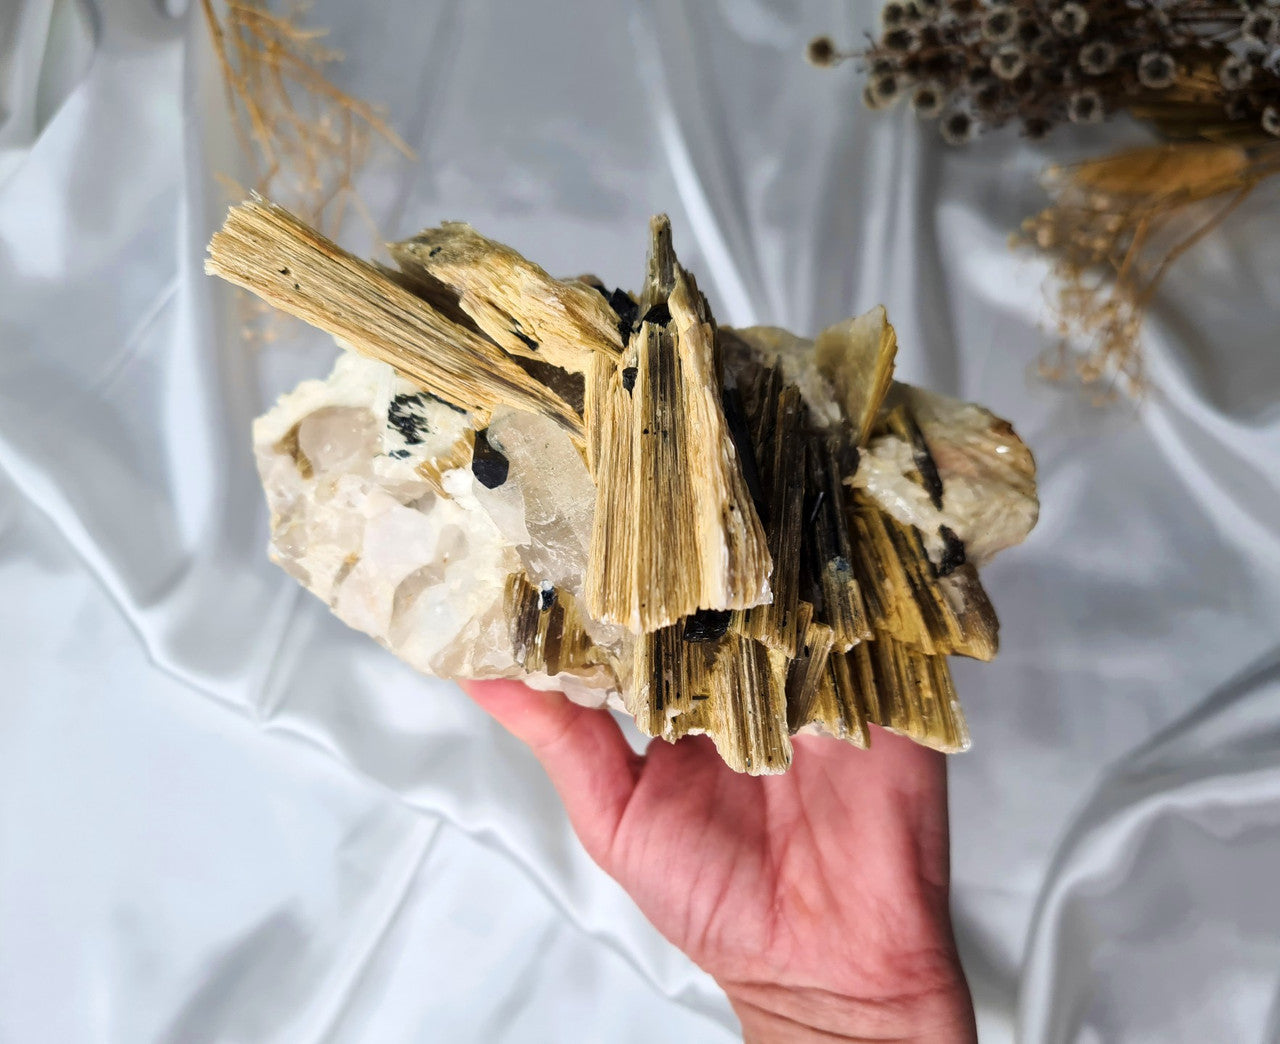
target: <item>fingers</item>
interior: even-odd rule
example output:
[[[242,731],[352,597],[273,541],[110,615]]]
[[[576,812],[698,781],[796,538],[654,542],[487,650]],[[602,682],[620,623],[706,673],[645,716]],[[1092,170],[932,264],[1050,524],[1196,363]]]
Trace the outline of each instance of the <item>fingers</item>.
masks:
[[[633,752],[609,711],[595,710],[572,703],[560,693],[538,691],[515,681],[463,681],[463,688],[506,729],[527,744],[543,766],[564,803],[572,825],[589,854],[604,867],[620,820],[636,786],[643,758]]]

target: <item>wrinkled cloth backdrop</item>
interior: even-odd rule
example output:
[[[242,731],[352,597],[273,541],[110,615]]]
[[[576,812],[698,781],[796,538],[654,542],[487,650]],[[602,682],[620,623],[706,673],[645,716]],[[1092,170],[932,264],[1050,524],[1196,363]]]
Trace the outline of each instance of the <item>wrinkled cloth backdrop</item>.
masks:
[[[339,621],[266,561],[266,517],[249,449],[249,420],[299,378],[327,373],[334,346],[304,331],[262,347],[242,342],[235,295],[201,273],[203,248],[229,200],[215,174],[241,170],[202,20],[150,0],[4,0],[0,26],[0,1041],[731,1041],[737,1025],[715,985],[665,943],[580,851],[536,762],[450,684],[419,677]],[[650,212],[670,212],[681,251],[725,323],[777,323],[805,332],[883,301],[899,331],[901,376],[985,403],[1014,422],[1040,460],[1044,515],[1031,540],[985,573],[1005,626],[999,660],[956,667],[976,745],[951,763],[956,923],[986,1041],[1274,1041],[1280,1028],[1280,907],[1273,889],[1280,860],[1280,363],[1273,306],[1280,300],[1280,225],[1271,188],[1176,267],[1146,330],[1155,396],[1143,409],[1100,412],[1027,376],[1043,335],[1040,262],[1006,249],[1008,232],[1043,201],[1034,177],[1049,157],[1096,152],[1099,136],[1062,133],[1035,147],[1006,132],[952,152],[906,114],[864,112],[854,69],[818,72],[801,61],[806,39],[824,30],[855,42],[875,5],[824,0],[320,1],[311,17],[348,56],[335,77],[355,94],[384,103],[418,159],[380,158],[360,187],[388,239],[461,217],[563,275],[592,270],[612,285],[639,283]],[[372,232],[352,222],[343,242],[367,253]],[[1116,127],[1108,140],[1142,140],[1138,128]]]

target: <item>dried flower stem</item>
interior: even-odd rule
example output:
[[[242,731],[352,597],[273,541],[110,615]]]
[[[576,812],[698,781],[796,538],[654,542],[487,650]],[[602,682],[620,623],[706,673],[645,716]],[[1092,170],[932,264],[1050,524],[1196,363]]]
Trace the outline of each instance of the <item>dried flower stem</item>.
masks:
[[[1097,400],[1111,399],[1117,391],[1140,396],[1145,387],[1138,336],[1143,319],[1171,265],[1224,222],[1263,180],[1280,171],[1278,147],[1247,150],[1231,145],[1180,143],[1137,149],[1067,168],[1051,168],[1046,177],[1054,204],[1025,222],[1017,243],[1037,246],[1052,258],[1051,279],[1056,288],[1050,302],[1062,341],[1041,364],[1041,373],[1053,379],[1071,378],[1095,391]],[[1206,216],[1199,204],[1225,201]]]
[[[379,241],[379,227],[354,187],[356,177],[370,156],[371,138],[379,139],[410,159],[414,153],[387,123],[380,109],[341,90],[329,79],[325,68],[343,58],[340,52],[325,45],[328,30],[300,25],[306,6],[295,2],[281,14],[270,11],[263,0],[201,0],[201,7],[223,78],[233,129],[241,152],[252,167],[253,190],[283,199],[310,224],[336,235],[350,206]],[[248,296],[244,335],[251,341],[269,341],[277,337],[279,317]],[[244,197],[247,189],[225,174],[217,175],[233,198]]]
[[[358,203],[353,180],[369,156],[371,134],[411,159],[412,151],[388,124],[380,110],[340,89],[327,77],[326,67],[341,59],[341,53],[323,44],[328,31],[298,24],[305,9],[295,5],[282,15],[269,11],[264,0],[225,0],[220,18],[214,0],[200,0],[213,47],[223,74],[234,130],[241,147],[254,166],[254,190],[283,198],[309,222],[324,229],[337,230],[348,203]]]

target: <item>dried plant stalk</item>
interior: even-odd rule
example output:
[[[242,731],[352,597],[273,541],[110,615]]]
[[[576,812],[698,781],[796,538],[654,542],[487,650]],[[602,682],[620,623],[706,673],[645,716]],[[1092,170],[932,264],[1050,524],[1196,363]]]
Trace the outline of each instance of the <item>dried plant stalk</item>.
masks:
[[[886,108],[908,97],[917,117],[935,121],[946,142],[962,146],[989,130],[1014,123],[1030,138],[1041,138],[1060,123],[1096,124],[1123,112],[1145,121],[1172,145],[1137,149],[1047,173],[1053,205],[1024,224],[1024,239],[1048,253],[1052,264],[1050,301],[1061,342],[1041,361],[1041,373],[1049,378],[1075,380],[1101,402],[1120,394],[1141,395],[1145,387],[1139,340],[1143,319],[1169,266],[1222,222],[1261,181],[1276,172],[1280,141],[1280,20],[1273,5],[1259,0],[1108,3],[1091,0],[974,0],[956,3],[891,0],[881,6],[881,31],[864,51],[843,51],[825,36],[812,42],[809,59],[822,66],[857,58],[867,73],[864,98],[871,108]]]
[[[1146,389],[1139,340],[1142,321],[1172,263],[1222,223],[1262,181],[1280,169],[1280,145],[1251,150],[1232,144],[1184,142],[1135,149],[1066,167],[1049,168],[1045,184],[1053,199],[1051,206],[1026,221],[1015,243],[1035,246],[1051,258],[1052,306],[1061,341],[1041,362],[1041,372],[1053,380],[1073,379],[1093,391],[1096,401],[1107,401],[1119,392],[1138,396]]]

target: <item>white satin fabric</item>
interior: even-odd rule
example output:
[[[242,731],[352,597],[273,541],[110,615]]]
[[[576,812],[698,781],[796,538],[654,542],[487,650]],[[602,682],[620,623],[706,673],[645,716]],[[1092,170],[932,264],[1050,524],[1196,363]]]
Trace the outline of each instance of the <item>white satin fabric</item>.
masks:
[[[240,340],[233,295],[200,273],[204,246],[228,202],[215,174],[239,173],[220,85],[200,19],[149,0],[0,0],[0,929],[0,1041],[732,1041],[737,1025],[715,985],[661,939],[579,849],[536,762],[449,684],[418,677],[335,619],[265,560],[266,517],[249,450],[249,421],[283,388],[326,371],[333,346],[308,334],[257,348]],[[1004,625],[1001,658],[956,669],[976,746],[951,762],[956,922],[986,1041],[1259,1041],[1280,1040],[1280,492],[1280,364],[1273,309],[1280,296],[1280,237],[1270,188],[1177,266],[1146,329],[1155,394],[1142,408],[1098,411],[1026,374],[1043,343],[1040,263],[1006,249],[1007,233],[1042,203],[1034,175],[1049,158],[1097,150],[1099,136],[1062,133],[1035,148],[1006,133],[951,152],[906,115],[864,112],[855,71],[816,72],[800,60],[807,38],[825,30],[854,42],[875,5],[824,0],[376,0],[321,0],[312,16],[347,54],[340,82],[386,105],[417,161],[379,160],[360,187],[388,238],[460,217],[564,274],[591,269],[612,285],[639,281],[649,213],[670,212],[681,252],[727,323],[775,322],[805,332],[883,301],[898,329],[904,378],[978,400],[1011,419],[1039,455],[1044,513],[1033,538],[985,572]],[[353,224],[345,243],[365,253],[370,234]]]

